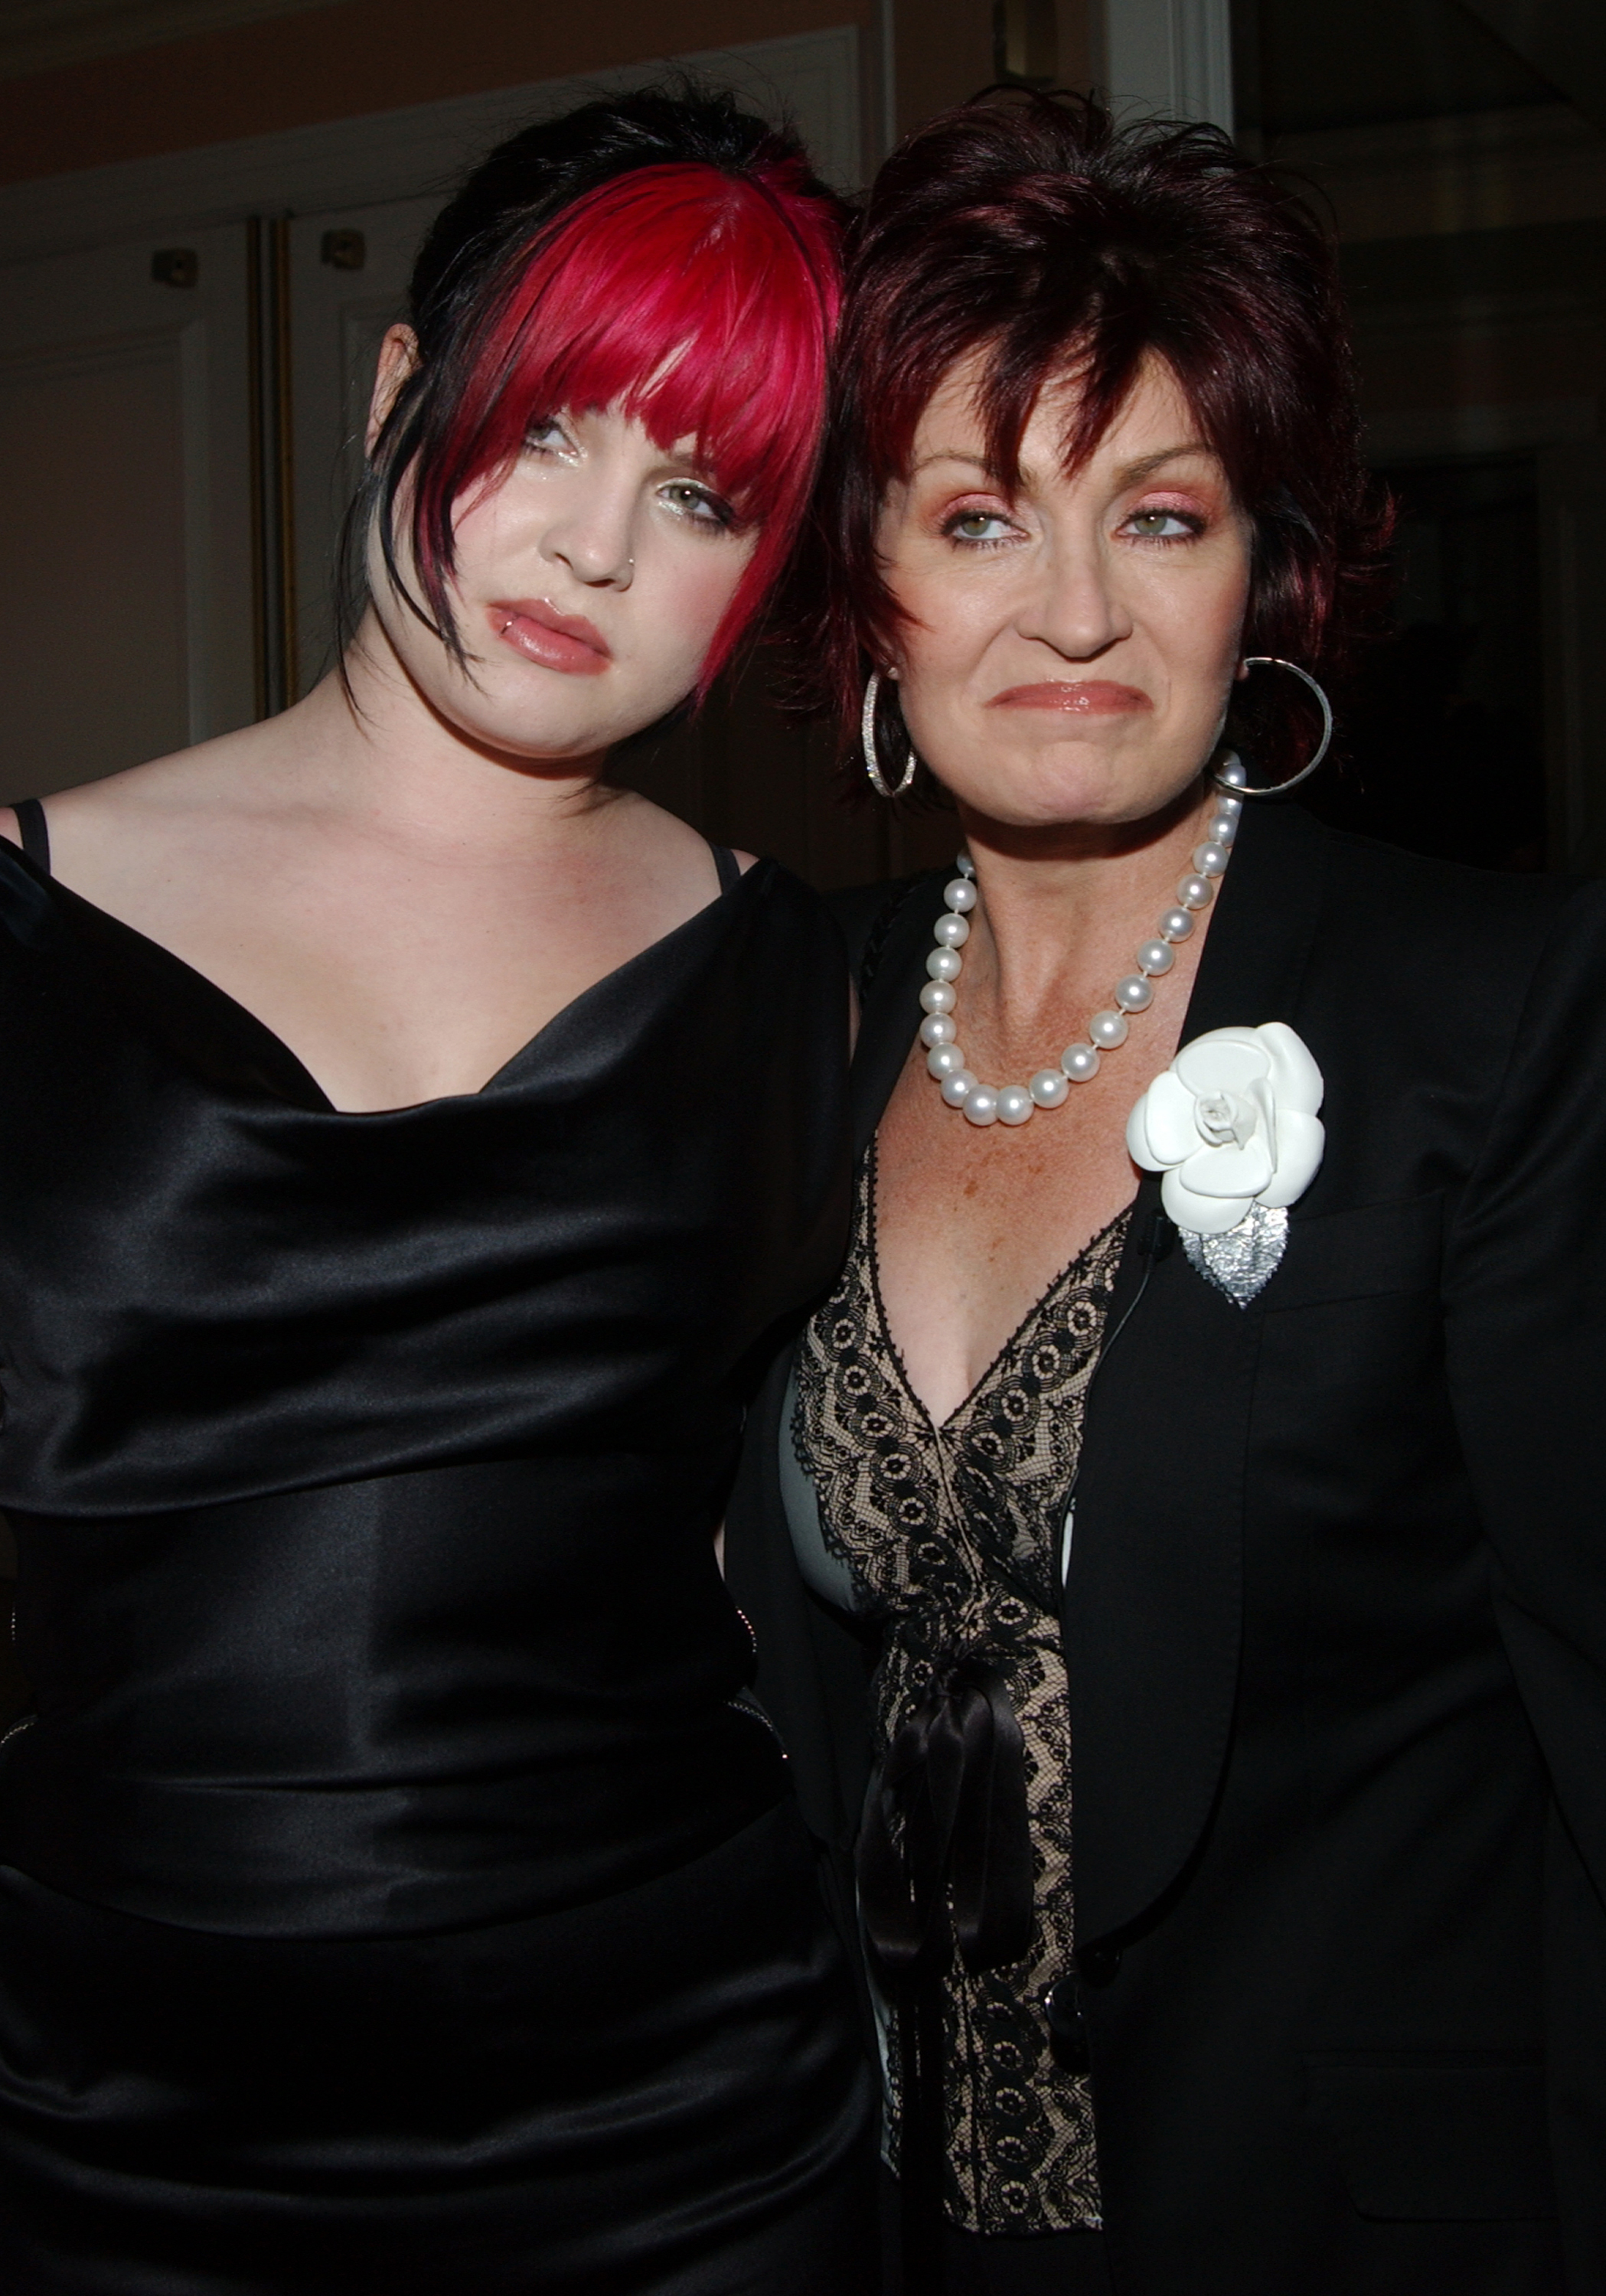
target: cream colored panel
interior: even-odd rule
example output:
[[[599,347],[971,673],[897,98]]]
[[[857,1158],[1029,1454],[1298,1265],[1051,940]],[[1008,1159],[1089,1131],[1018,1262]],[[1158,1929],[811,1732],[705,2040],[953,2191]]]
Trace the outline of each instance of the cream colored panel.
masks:
[[[7,545],[0,559],[0,717],[4,797],[60,789],[183,744],[189,731],[181,348],[174,340],[134,338],[69,360],[21,361],[0,372],[0,490]]]
[[[0,799],[61,788],[250,721],[256,710],[249,358],[243,228],[230,226],[173,235],[164,248],[144,241],[0,266]],[[152,276],[152,257],[182,250],[194,284],[170,285]]]

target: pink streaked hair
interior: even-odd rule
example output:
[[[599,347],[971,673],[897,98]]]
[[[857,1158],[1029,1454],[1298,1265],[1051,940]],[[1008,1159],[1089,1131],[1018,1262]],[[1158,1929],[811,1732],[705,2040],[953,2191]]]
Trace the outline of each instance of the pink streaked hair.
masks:
[[[430,437],[414,440],[411,534],[419,584],[435,627],[461,653],[449,596],[454,565],[454,512],[465,498],[505,475],[539,416],[614,408],[640,422],[663,449],[688,438],[709,483],[729,500],[738,521],[759,526],[758,545],[712,641],[697,688],[699,700],[751,626],[791,552],[811,488],[823,422],[829,349],[840,302],[839,220],[797,160],[784,156],[744,180],[702,162],[646,165],[615,177],[568,206],[506,263],[478,321],[447,354],[453,366]]]

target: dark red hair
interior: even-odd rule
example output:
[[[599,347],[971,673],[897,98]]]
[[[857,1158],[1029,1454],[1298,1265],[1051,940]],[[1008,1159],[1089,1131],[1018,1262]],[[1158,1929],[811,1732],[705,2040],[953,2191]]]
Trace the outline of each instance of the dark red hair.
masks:
[[[1388,517],[1365,468],[1344,316],[1330,242],[1298,198],[1211,127],[1154,121],[1120,129],[1099,102],[1073,95],[992,92],[949,112],[906,140],[881,169],[852,254],[818,521],[826,563],[823,607],[806,617],[815,694],[854,720],[867,668],[895,657],[901,619],[876,553],[877,523],[888,486],[907,475],[916,427],[935,390],[959,360],[983,354],[978,400],[991,459],[1005,486],[1017,485],[1019,441],[1043,387],[1073,373],[1080,386],[1065,459],[1072,471],[1094,449],[1149,359],[1165,363],[1253,523],[1254,554],[1244,652],[1288,657],[1320,673],[1338,669],[1378,576]],[[1297,754],[1305,724],[1297,680],[1264,672],[1242,691],[1257,780]]]
[[[426,243],[414,290],[421,364],[397,401],[375,453],[380,544],[393,586],[464,658],[450,605],[457,511],[509,470],[533,422],[545,415],[619,407],[664,448],[689,437],[697,460],[742,522],[759,527],[758,545],[713,640],[698,689],[704,690],[752,621],[794,545],[814,476],[826,402],[829,347],[839,308],[842,205],[812,177],[796,142],[715,99],[645,93],[531,132],[491,157]],[[531,146],[551,172],[549,147],[560,136],[571,176],[531,205]],[[393,521],[404,482],[408,530],[422,603],[408,594],[398,567]],[[486,178],[496,214],[473,230],[472,194]],[[591,159],[598,147],[612,163],[573,183],[572,152]],[[589,143],[573,131],[597,116]],[[526,203],[509,203],[509,176]]]

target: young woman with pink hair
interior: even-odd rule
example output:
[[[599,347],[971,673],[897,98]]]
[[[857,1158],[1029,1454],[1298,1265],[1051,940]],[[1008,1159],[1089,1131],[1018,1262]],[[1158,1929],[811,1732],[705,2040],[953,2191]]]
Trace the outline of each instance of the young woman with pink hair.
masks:
[[[528,131],[491,156],[434,226],[379,365],[366,487],[351,529],[366,585],[339,670],[282,717],[7,816],[0,857],[0,1198],[1,1499],[20,1542],[19,1645],[38,1710],[0,1754],[0,2279],[15,2296],[839,2296],[860,2284],[867,2100],[852,2002],[774,1733],[745,1698],[752,1640],[721,1580],[713,1542],[757,1349],[828,1282],[844,1238],[847,980],[835,927],[785,872],[729,854],[605,777],[609,748],[704,689],[750,623],[790,548],[814,470],[837,286],[838,209],[793,144],[725,101],[643,93]]]

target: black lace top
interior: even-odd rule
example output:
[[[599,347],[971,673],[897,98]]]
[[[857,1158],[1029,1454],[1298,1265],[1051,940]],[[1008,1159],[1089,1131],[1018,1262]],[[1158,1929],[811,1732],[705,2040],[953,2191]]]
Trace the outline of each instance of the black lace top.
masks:
[[[858,1612],[884,1624],[874,1702],[878,1751],[884,1751],[941,1668],[965,1655],[986,1659],[1002,1674],[1022,1729],[1034,1848],[1035,1923],[1030,1949],[1020,1962],[974,1974],[952,1959],[943,1984],[946,2211],[957,2224],[982,2233],[1022,2234],[1099,2226],[1101,2208],[1088,2084],[1054,2062],[1043,2005],[1044,1993],[1070,1965],[1074,1932],[1068,1714],[1058,1616],[1085,1390],[1097,1360],[1128,1216],[1123,1212],[1057,1276],[959,1408],[938,1426],[910,1388],[891,1341],[879,1292],[875,1247],[876,1166],[873,1148],[860,1174],[853,1249],[836,1291],[807,1326],[799,1350],[793,1443],[817,1498],[824,1562]],[[894,2033],[889,2067],[894,2151],[899,2120],[900,2074]]]

